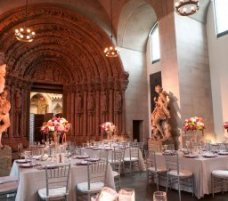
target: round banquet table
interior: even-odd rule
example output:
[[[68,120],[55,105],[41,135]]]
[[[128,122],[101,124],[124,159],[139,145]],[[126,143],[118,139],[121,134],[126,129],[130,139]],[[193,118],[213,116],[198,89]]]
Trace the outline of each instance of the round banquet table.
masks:
[[[37,167],[29,168],[21,168],[19,164],[15,161],[14,160],[13,167],[12,165],[10,176],[14,176],[18,177],[19,180],[17,193],[16,197],[16,201],[37,201],[38,199],[38,195],[37,193],[38,189],[46,187],[45,170],[43,169],[38,169]],[[71,166],[69,182],[69,196],[68,200],[70,201],[74,201],[76,200],[76,196],[75,187],[77,183],[83,182],[87,181],[87,166],[79,165],[74,165],[77,163],[82,160],[76,159],[71,159],[70,164],[71,162]],[[114,177],[112,173],[112,169],[110,165],[108,164],[107,172],[106,176],[105,181],[106,186],[113,188],[115,188]],[[49,161],[42,161],[38,163],[40,163],[43,165],[52,163]]]

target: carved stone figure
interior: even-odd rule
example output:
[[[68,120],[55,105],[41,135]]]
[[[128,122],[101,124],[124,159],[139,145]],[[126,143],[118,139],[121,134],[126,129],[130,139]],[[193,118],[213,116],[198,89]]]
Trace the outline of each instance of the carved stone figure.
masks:
[[[116,92],[115,95],[115,112],[121,112],[122,108],[122,97],[120,92]]]
[[[48,106],[44,97],[40,97],[37,103],[37,113],[39,114],[43,114],[47,113],[47,108]]]
[[[157,97],[154,97],[155,107],[152,113],[151,121],[152,125],[152,134],[155,139],[166,139],[171,136],[170,131],[170,126],[168,122],[168,121],[170,118],[170,113],[168,107],[169,102],[169,98],[168,94],[164,91],[160,85],[156,85],[158,86],[155,86],[155,92],[157,93]],[[157,136],[161,135],[160,136],[160,137]]]
[[[92,93],[90,93],[88,99],[88,111],[94,111],[95,107],[95,102],[94,97]]]
[[[3,146],[1,141],[2,139],[2,134],[10,125],[9,110],[10,112],[11,105],[8,99],[8,92],[5,88],[4,90],[0,95],[0,123],[1,121],[0,128],[0,148],[4,147]]]
[[[4,65],[0,65],[0,93],[2,93],[4,89],[5,85],[5,81],[6,69],[6,64],[2,64]]]
[[[105,111],[106,113],[108,109],[107,102],[107,98],[106,93],[104,90],[101,95],[101,112],[105,113]]]
[[[77,113],[81,113],[82,111],[82,98],[81,94],[77,94],[76,99],[76,111]]]

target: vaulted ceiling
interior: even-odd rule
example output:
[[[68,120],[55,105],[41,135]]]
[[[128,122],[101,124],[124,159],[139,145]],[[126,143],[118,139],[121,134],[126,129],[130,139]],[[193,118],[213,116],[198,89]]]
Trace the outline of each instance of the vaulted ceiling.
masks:
[[[110,60],[103,56],[103,49],[112,42],[109,37],[111,24],[113,28],[116,41],[118,46],[139,51],[145,51],[146,42],[151,29],[157,20],[173,10],[173,0],[113,0],[113,20],[110,19],[110,1],[106,0],[29,0],[29,16],[25,24],[34,29],[37,33],[35,41],[29,44],[18,42],[14,36],[14,29],[25,23],[25,0],[6,0],[0,2],[0,49],[5,53],[10,72],[14,75],[19,76],[24,78],[31,77],[38,71],[42,71],[48,65],[60,70],[63,75],[73,82],[85,82],[92,80],[108,79],[110,77],[120,78],[123,74],[124,70],[119,58]],[[200,21],[204,21],[204,14],[208,4],[209,0],[201,0],[202,6],[201,12],[192,18]]]

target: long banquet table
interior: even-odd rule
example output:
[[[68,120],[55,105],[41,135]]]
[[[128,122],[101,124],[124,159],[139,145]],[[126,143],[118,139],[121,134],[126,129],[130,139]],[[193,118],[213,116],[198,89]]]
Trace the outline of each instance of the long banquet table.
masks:
[[[34,201],[38,200],[38,196],[37,193],[38,189],[46,187],[45,186],[45,170],[41,170],[37,168],[23,168],[19,167],[19,165],[15,160],[14,162],[11,171],[10,176],[15,176],[19,178],[18,191],[17,189],[16,201]],[[73,159],[70,161],[72,165],[71,166],[69,184],[69,201],[74,201],[76,200],[76,196],[75,187],[77,183],[87,181],[87,167],[85,166],[79,165],[75,165],[75,164],[80,161],[77,159]],[[105,180],[106,186],[108,186],[112,188],[115,188],[114,178],[112,173],[112,169],[110,165],[108,165],[106,178]],[[50,161],[44,161],[41,165],[50,164]]]
[[[194,175],[194,180],[195,184],[194,188],[195,192],[195,196],[199,199],[203,197],[204,197],[205,194],[210,194],[211,192],[211,172],[216,169],[228,169],[228,156],[220,155],[214,158],[205,158],[202,156],[200,156],[196,158],[187,158],[182,155],[179,160],[180,161],[180,165],[182,169],[186,169],[192,171]],[[160,153],[156,154],[157,165],[161,167],[165,167],[165,160],[164,156]],[[189,189],[185,189],[183,190],[190,191],[190,189]]]

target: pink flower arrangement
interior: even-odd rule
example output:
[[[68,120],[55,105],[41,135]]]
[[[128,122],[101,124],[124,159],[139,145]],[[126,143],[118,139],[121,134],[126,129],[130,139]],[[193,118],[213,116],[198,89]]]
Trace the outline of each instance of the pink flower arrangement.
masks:
[[[48,121],[49,122],[44,122],[41,128],[41,132],[45,134],[48,134],[50,132],[65,133],[69,132],[70,128],[70,123],[64,118],[57,117],[53,117],[53,118]]]
[[[228,122],[225,122],[224,124],[224,128],[228,130]]]
[[[206,128],[205,127],[204,121],[202,117],[199,117],[195,116],[197,117],[193,117],[186,119],[185,120],[184,125],[183,127],[185,131],[193,131],[198,130],[202,131]]]
[[[112,132],[112,133],[116,130],[116,126],[111,122],[104,122],[106,123],[102,123],[101,126],[102,131],[108,132]]]

